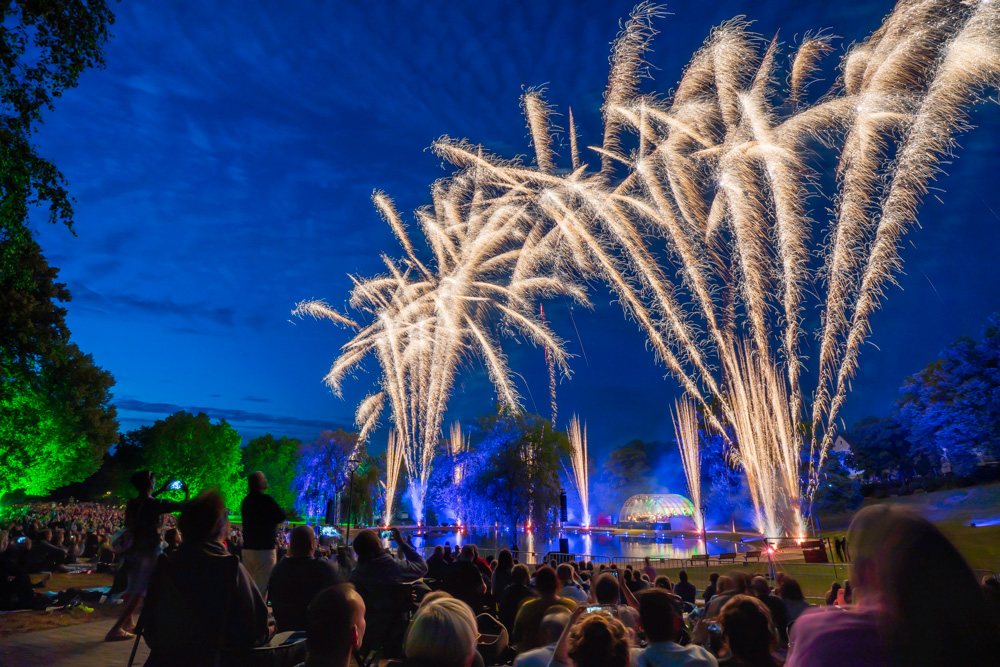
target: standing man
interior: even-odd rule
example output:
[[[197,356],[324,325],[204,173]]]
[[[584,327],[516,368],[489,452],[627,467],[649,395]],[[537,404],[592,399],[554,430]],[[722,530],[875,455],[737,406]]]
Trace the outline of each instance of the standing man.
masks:
[[[279,525],[286,520],[286,515],[273,498],[263,492],[267,489],[267,481],[263,472],[257,470],[248,477],[248,493],[241,506],[243,533],[243,544],[242,555],[243,563],[262,596],[266,595],[269,579],[277,559],[276,551]]]

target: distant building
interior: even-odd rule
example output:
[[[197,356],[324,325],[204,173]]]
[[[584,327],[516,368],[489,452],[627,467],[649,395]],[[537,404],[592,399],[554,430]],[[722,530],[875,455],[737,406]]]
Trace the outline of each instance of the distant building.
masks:
[[[623,504],[619,513],[618,527],[654,530],[684,530],[693,526],[694,504],[687,498],[677,494],[638,494],[632,496]]]

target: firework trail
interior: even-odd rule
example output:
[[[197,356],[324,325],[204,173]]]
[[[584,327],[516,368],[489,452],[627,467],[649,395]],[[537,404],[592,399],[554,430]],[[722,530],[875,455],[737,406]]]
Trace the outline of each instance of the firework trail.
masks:
[[[696,529],[700,532],[704,531],[705,521],[701,507],[701,470],[699,440],[699,424],[696,406],[690,399],[682,398],[675,401],[675,406],[671,413],[676,439],[680,452],[687,483],[689,495],[694,506],[694,512],[693,516]]]
[[[385,492],[385,503],[384,526],[388,527],[392,520],[395,497],[401,465],[404,457],[404,441],[393,428],[389,433],[386,451],[386,479],[383,484]]]
[[[574,414],[569,423],[568,435],[571,447],[571,465],[575,482],[582,507],[582,523],[583,527],[590,527],[591,517],[589,509],[589,463],[587,443],[586,424],[582,427],[578,416]]]
[[[456,486],[461,483],[463,476],[463,470],[462,466],[458,461],[461,455],[467,452],[469,443],[467,438],[463,435],[461,425],[458,421],[452,423],[448,445],[449,454],[452,460],[453,466],[453,481]]]

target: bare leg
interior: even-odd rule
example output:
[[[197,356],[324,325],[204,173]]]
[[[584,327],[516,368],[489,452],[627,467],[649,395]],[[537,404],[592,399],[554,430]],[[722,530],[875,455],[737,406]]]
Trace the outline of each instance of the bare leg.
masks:
[[[129,595],[124,605],[121,616],[115,625],[110,629],[105,638],[105,641],[112,641],[130,638],[131,634],[126,628],[126,623],[129,628],[134,630],[135,624],[133,619],[133,615],[143,600],[145,596],[137,595]]]

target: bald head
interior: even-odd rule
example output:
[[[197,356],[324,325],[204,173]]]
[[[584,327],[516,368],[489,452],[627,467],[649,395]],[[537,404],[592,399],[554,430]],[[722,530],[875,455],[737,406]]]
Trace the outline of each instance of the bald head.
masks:
[[[257,493],[262,492],[267,489],[268,485],[266,477],[262,471],[254,471],[248,478],[248,489],[250,493]]]
[[[340,584],[328,588],[319,593],[310,604],[307,611],[306,629],[309,653],[311,657],[335,661],[348,659],[353,650],[360,648],[365,632],[365,605],[363,600],[351,584]]]
[[[293,557],[313,557],[317,545],[315,532],[311,526],[303,524],[295,527],[292,531],[289,542],[289,555]]]

